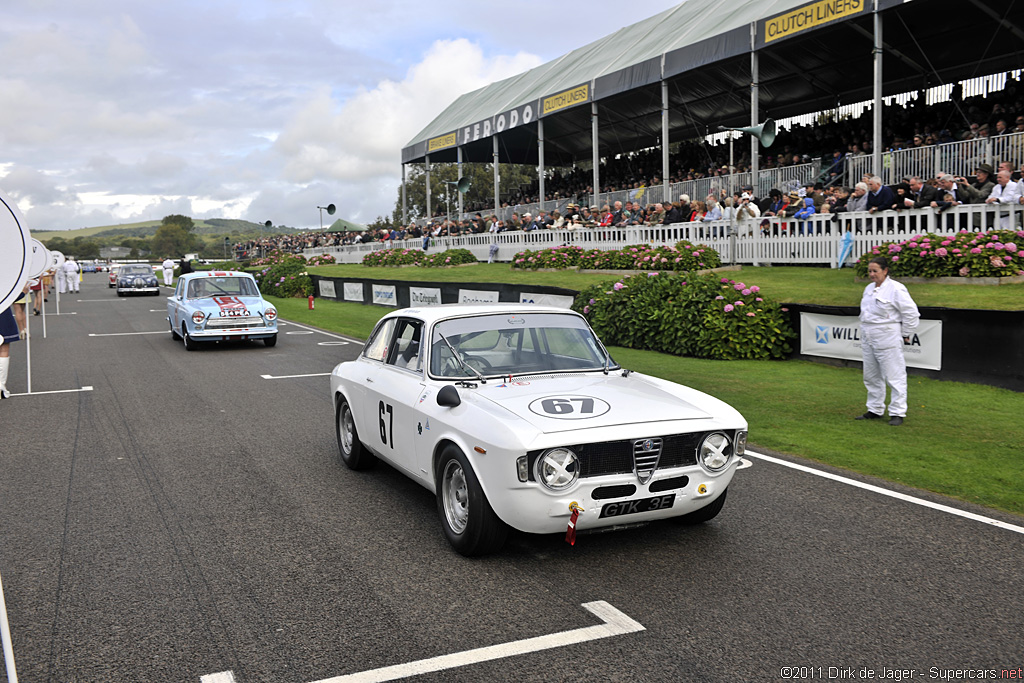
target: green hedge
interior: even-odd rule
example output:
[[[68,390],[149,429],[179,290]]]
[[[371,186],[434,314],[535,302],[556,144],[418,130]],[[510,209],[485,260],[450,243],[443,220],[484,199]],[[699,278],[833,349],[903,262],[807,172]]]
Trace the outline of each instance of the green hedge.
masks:
[[[606,344],[700,358],[729,360],[740,359],[763,360],[784,358],[791,350],[790,341],[796,338],[785,311],[778,304],[760,295],[759,287],[712,275],[695,276],[671,273],[648,273],[625,277],[586,289],[576,297],[573,308],[586,316],[597,333]]]
[[[577,246],[562,246],[535,251],[527,250],[516,254],[512,263],[512,268],[533,270],[541,268],[573,268],[607,270],[675,271],[684,272],[715,268],[721,265],[720,255],[713,249],[705,245],[696,245],[684,240],[672,246],[653,246],[646,244],[631,246],[619,250],[605,251],[597,249],[586,250]]]
[[[890,262],[890,275],[897,277],[1003,277],[1024,275],[1024,255],[1020,254],[1024,246],[1024,231],[998,230],[982,233],[963,231],[954,235],[916,235],[904,241],[885,243],[862,255],[855,266],[856,275],[866,278],[868,262],[875,257],[884,255]]]

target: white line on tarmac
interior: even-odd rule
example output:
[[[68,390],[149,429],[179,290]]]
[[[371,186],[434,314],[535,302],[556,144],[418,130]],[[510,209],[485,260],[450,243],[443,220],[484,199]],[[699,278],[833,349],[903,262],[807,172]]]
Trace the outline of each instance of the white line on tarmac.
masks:
[[[10,397],[19,396],[31,396],[43,394],[71,393],[93,391],[93,386],[85,386],[78,389],[59,390],[47,391],[36,391],[28,393],[12,393]]]
[[[283,376],[261,375],[262,379],[276,379],[299,378],[309,377],[328,376],[332,373],[328,372],[326,373],[300,374]]]
[[[644,626],[626,615],[605,601],[595,601],[581,605],[586,609],[601,619],[603,624],[476,649],[363,672],[320,680],[314,683],[366,683],[392,680],[474,664],[631,633],[645,630]]]
[[[338,339],[346,341],[351,343],[362,344],[363,342],[339,335],[308,327],[302,325],[291,321],[287,321],[287,324],[291,325],[322,334]]]
[[[49,312],[45,314],[47,317],[52,316],[71,315],[75,315],[78,313],[76,312],[54,313],[49,313]]]
[[[995,519],[957,509],[952,507],[929,501],[905,494],[805,466],[747,450],[745,455],[849,485],[893,498],[957,516],[987,524],[1024,535],[1024,527],[1011,524]]]
[[[91,333],[87,335],[90,337],[124,336],[145,335],[164,334],[168,334],[168,330],[163,330],[161,331],[140,332],[124,333]]]
[[[86,300],[78,299],[77,302],[123,302],[126,300],[122,298],[116,298],[118,299],[113,299],[91,300]]]
[[[232,671],[226,671],[205,675],[200,678],[200,683],[235,683],[235,679]]]

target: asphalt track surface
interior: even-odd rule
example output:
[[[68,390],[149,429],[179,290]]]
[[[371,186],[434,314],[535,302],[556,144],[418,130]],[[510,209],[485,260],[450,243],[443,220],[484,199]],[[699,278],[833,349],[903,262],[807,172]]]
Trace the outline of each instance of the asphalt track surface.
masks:
[[[61,316],[47,316],[47,338],[42,340],[41,317],[32,317],[32,393],[0,402],[0,567],[20,681],[68,682],[263,681],[306,683],[505,644],[502,657],[417,676],[420,681],[692,681],[864,680],[868,668],[879,678],[897,668],[916,671],[902,680],[949,680],[953,671],[1024,668],[1024,535],[762,460],[738,473],[721,516],[693,529],[666,522],[610,533],[581,535],[573,548],[559,536],[512,535],[501,554],[469,561],[451,551],[440,532],[433,495],[384,465],[360,474],[339,466],[327,376],[263,378],[324,373],[357,354],[360,346],[292,325],[284,325],[276,348],[242,342],[189,353],[166,330],[164,297],[119,298],[105,286],[105,274],[86,274],[81,294],[61,297]],[[520,654],[523,642],[603,624],[584,604],[602,600],[643,627],[607,637]],[[876,481],[879,485],[1021,526],[1024,520]],[[25,342],[12,345],[11,391],[25,393]]]

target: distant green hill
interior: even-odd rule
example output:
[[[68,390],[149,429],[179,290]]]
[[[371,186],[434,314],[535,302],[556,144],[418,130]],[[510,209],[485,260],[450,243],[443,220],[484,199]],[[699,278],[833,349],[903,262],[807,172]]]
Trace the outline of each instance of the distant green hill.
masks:
[[[161,219],[134,223],[54,231],[32,231],[32,236],[45,243],[47,239],[58,237],[71,241],[77,237],[113,238],[118,239],[152,237],[161,224]],[[229,235],[236,232],[243,235],[259,234],[268,231],[262,224],[236,219],[194,219],[196,235]],[[273,226],[269,231],[275,234],[292,234],[304,231],[286,226]]]

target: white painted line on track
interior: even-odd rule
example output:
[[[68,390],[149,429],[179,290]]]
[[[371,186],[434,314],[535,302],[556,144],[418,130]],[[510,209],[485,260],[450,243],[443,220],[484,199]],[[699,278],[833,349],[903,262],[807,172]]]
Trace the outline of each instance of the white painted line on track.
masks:
[[[123,302],[126,300],[122,298],[116,298],[118,299],[113,299],[91,300],[86,300],[78,299],[77,302]]]
[[[300,374],[283,376],[261,375],[261,378],[266,379],[277,379],[300,378],[309,377],[328,376],[332,374],[328,372],[326,373]]]
[[[315,333],[311,330],[299,330],[297,331],[290,331],[284,333],[287,335],[311,335]]]
[[[120,333],[91,333],[87,335],[90,337],[97,337],[120,336],[150,335],[161,334],[165,335],[170,333],[167,329],[160,331],[142,332]]]
[[[646,630],[644,626],[621,612],[605,601],[595,601],[581,605],[602,620],[603,624],[466,651],[368,671],[320,680],[313,683],[366,683],[392,680],[535,652]]]
[[[765,455],[752,452],[748,449],[745,455],[849,485],[900,500],[986,524],[1024,535],[1024,527],[1011,524],[998,520],[919,498],[817,469]]]
[[[318,346],[336,346],[347,345],[350,343],[346,341],[326,341],[324,342],[318,342]]]
[[[226,671],[205,675],[200,678],[200,683],[235,683],[236,680],[232,671]]]
[[[286,321],[287,324],[291,325],[314,332],[352,343],[361,344],[364,342],[356,340],[332,333],[327,332],[313,328],[307,327],[292,321]]]
[[[43,394],[72,393],[91,391],[95,390],[90,384],[89,386],[85,386],[78,389],[44,391],[36,391],[28,393],[12,393],[10,397],[19,396],[31,396]]]
[[[71,315],[75,315],[78,313],[76,312],[66,312],[64,313],[46,313],[44,314],[48,317],[52,316]]]

